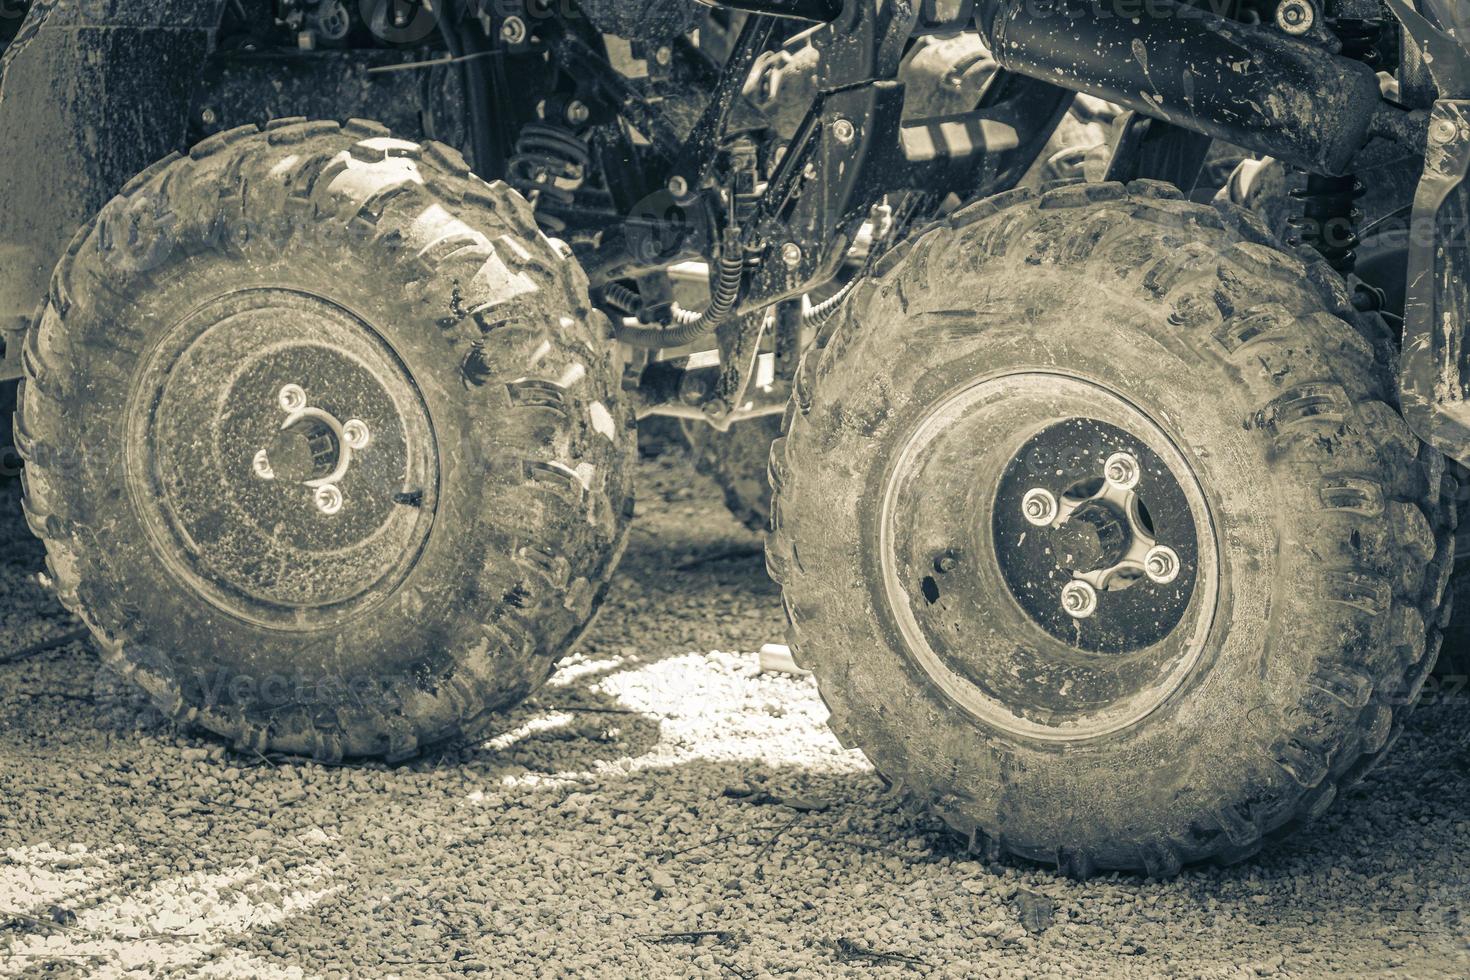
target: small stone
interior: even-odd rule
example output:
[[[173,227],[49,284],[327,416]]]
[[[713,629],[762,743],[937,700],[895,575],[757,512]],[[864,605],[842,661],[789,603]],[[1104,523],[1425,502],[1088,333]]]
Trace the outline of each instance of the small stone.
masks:
[[[1054,923],[1056,903],[1049,897],[1026,889],[1019,889],[1010,901],[1017,914],[1019,922],[1028,933],[1036,934],[1046,931]]]

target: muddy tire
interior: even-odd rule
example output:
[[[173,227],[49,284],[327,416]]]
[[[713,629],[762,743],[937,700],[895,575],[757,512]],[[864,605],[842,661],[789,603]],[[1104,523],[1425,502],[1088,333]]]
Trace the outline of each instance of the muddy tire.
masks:
[[[859,292],[822,349],[808,353],[770,465],[776,496],[766,555],[782,588],[793,652],[816,676],[840,741],[863,750],[900,795],[939,814],[989,860],[1010,853],[1084,875],[1107,868],[1170,875],[1191,861],[1239,859],[1256,851],[1266,836],[1317,816],[1392,743],[1433,662],[1454,540],[1441,458],[1418,443],[1391,404],[1392,375],[1356,329],[1341,285],[1281,252],[1262,224],[1242,209],[1189,204],[1170,186],[1141,181],[1020,191],[968,207],[900,249]],[[1092,612],[1065,597],[1084,570],[1098,586]],[[1144,559],[1137,546],[1150,540],[1173,549],[1173,570]],[[1121,450],[1134,460],[1135,487],[1110,459]],[[1051,517],[1039,490],[1073,516]]]
[[[712,478],[720,488],[730,513],[744,526],[753,531],[764,531],[768,527],[770,511],[770,489],[767,471],[771,444],[780,432],[780,416],[765,416],[738,422],[723,432],[701,423],[686,420],[681,423],[682,431],[698,470]]]
[[[25,461],[25,514],[48,548],[47,570],[63,602],[88,623],[109,661],[141,684],[174,720],[197,723],[253,751],[396,759],[478,728],[486,714],[532,691],[591,620],[621,551],[631,508],[632,421],[619,401],[605,319],[589,308],[584,277],[563,248],[538,232],[526,204],[505,185],[480,182],[452,148],[395,140],[377,123],[284,121],[222,133],[136,177],[70,245],[25,344],[25,376],[14,428]]]

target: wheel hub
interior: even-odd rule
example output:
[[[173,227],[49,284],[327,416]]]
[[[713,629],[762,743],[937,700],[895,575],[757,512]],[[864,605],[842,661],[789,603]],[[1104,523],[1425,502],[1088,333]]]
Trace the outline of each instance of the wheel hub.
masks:
[[[1168,634],[1181,620],[1193,590],[1197,560],[1196,529],[1183,489],[1158,454],[1137,437],[1114,425],[1086,417],[1057,421],[1032,437],[1015,453],[999,483],[994,513],[997,558],[1008,588],[1031,619],[1056,638],[1089,652],[1124,652],[1152,645]],[[1168,529],[1170,541],[1160,541],[1154,522]]]
[[[993,727],[1033,738],[1070,740],[1096,737],[1135,724],[1183,686],[1205,649],[1218,597],[1217,549],[1208,507],[1186,456],[1148,413],[1099,384],[1060,373],[1037,371],[991,377],[951,394],[930,409],[894,459],[882,501],[879,554],[882,565],[882,596],[908,654],[952,701]]]
[[[366,449],[372,437],[367,424],[358,418],[340,422],[331,412],[307,405],[305,392],[299,385],[289,384],[281,389],[278,400],[286,416],[279,431],[273,434],[267,447],[256,453],[252,466],[257,477],[269,480],[280,478],[312,489],[311,498],[319,510],[328,515],[341,511],[343,499],[337,484],[347,474],[355,453]]]
[[[130,485],[162,559],[188,584],[224,610],[248,621],[290,629],[317,628],[357,614],[391,592],[417,560],[432,525],[438,484],[437,452],[426,406],[407,368],[367,321],[325,299],[284,289],[252,289],[224,295],[179,320],[148,359],[130,417]]]

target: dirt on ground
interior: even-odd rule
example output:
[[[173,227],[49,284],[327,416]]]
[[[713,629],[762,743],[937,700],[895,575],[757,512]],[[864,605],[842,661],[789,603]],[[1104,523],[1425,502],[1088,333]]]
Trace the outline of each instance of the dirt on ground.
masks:
[[[39,581],[41,551],[20,534],[13,488],[4,499],[0,582],[0,973],[23,976],[404,977],[459,975],[643,977],[890,976],[1314,976],[1395,971],[1405,976],[1466,976],[1470,964],[1470,701],[1442,691],[1418,712],[1390,760],[1312,827],[1239,866],[1190,870],[1169,883],[1115,875],[1078,883],[1025,863],[985,866],[931,818],[900,811],[860,753],[843,751],[824,726],[825,711],[810,678],[758,671],[757,649],[783,637],[780,599],[763,571],[759,540],[726,515],[717,492],[676,449],[642,463],[639,520],[606,609],[582,647],[531,701],[502,717],[484,742],[446,748],[404,766],[333,766],[236,752],[203,733],[176,731],[99,664],[85,639],[31,654],[26,649],[77,628]]]

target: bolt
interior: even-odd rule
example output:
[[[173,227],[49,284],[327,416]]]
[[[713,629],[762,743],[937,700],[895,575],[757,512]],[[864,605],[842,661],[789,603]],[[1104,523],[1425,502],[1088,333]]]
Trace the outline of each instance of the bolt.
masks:
[[[293,413],[305,408],[307,404],[307,400],[304,390],[297,384],[288,384],[281,388],[278,394],[278,401],[281,408],[288,413]]]
[[[677,199],[681,199],[687,196],[689,192],[689,186],[687,181],[683,176],[675,175],[669,179],[667,186],[670,193]]]
[[[370,432],[366,424],[358,419],[349,419],[343,426],[343,439],[352,450],[362,450],[367,446],[371,438]]]
[[[1288,35],[1300,36],[1309,32],[1315,24],[1316,12],[1311,0],[1285,0],[1278,8],[1276,15],[1277,26]]]
[[[214,126],[218,121],[218,113],[212,108],[205,107],[200,114],[200,119],[203,125],[208,126]]]
[[[937,572],[946,573],[953,571],[958,566],[958,560],[952,553],[946,553],[939,556],[934,559],[934,567]]]
[[[510,45],[517,45],[523,43],[527,36],[527,28],[525,22],[520,17],[512,16],[506,18],[501,25],[500,34],[501,40]]]
[[[1097,606],[1097,594],[1093,587],[1085,581],[1075,580],[1066,585],[1062,592],[1062,605],[1065,612],[1075,619],[1088,619],[1095,613]]]
[[[655,60],[658,65],[667,66],[671,64],[673,53],[671,47],[667,46],[659,46],[655,52]]]
[[[796,242],[787,242],[781,248],[781,257],[784,264],[791,269],[796,269],[802,264],[804,256],[801,248]]]
[[[1023,499],[1022,505],[1023,513],[1028,523],[1038,527],[1048,526],[1054,522],[1059,511],[1058,502],[1051,492],[1043,488],[1033,488],[1027,492]]]
[[[578,126],[586,124],[590,118],[590,109],[586,104],[573,99],[566,107],[566,119],[570,124]]]
[[[1104,475],[1108,482],[1121,490],[1130,490],[1138,484],[1141,475],[1139,463],[1133,456],[1127,453],[1116,453],[1107,459],[1104,468]]]
[[[1459,128],[1452,119],[1445,118],[1438,118],[1431,123],[1429,134],[1431,141],[1439,145],[1446,145],[1455,141],[1459,134]]]
[[[855,140],[856,132],[854,124],[846,118],[838,118],[832,124],[832,132],[837,141],[844,145],[850,144]]]
[[[1151,548],[1147,553],[1144,560],[1145,571],[1150,580],[1158,584],[1167,584],[1173,582],[1180,573],[1180,564],[1177,554],[1171,549],[1162,545]]]
[[[326,515],[333,515],[339,512],[344,504],[341,492],[336,486],[328,484],[317,488],[314,494],[314,501],[318,509]]]
[[[267,451],[263,449],[255,454],[252,465],[253,471],[258,478],[269,480],[274,479],[275,475],[270,463]]]

